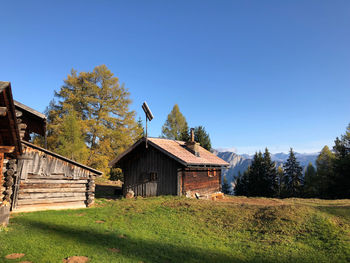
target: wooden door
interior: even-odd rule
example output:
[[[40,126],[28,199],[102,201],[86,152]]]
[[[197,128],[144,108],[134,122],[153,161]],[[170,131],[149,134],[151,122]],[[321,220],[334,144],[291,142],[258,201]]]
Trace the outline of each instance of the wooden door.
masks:
[[[155,196],[157,195],[157,184],[156,180],[155,182],[151,181],[153,182],[148,182],[144,184],[146,189],[145,190],[145,195],[146,197]]]

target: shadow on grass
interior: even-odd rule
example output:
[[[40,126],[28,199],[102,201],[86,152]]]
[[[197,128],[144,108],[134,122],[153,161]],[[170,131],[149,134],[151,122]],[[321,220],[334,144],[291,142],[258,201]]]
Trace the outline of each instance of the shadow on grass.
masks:
[[[114,199],[118,199],[122,198],[122,188],[121,186],[113,185],[102,185],[96,184],[95,189],[95,197],[97,198]]]
[[[350,222],[350,206],[318,206],[317,209],[330,215],[340,217]]]
[[[256,260],[252,261],[243,260],[235,257],[219,253],[209,249],[203,249],[195,247],[189,247],[183,244],[175,245],[159,241],[155,241],[143,239],[137,239],[129,237],[120,236],[118,232],[108,233],[102,233],[97,231],[97,230],[85,227],[75,227],[64,225],[54,224],[41,221],[39,222],[26,218],[21,218],[21,223],[31,228],[35,231],[39,231],[49,235],[58,235],[63,238],[69,240],[79,243],[83,243],[89,246],[94,250],[103,251],[108,251],[108,248],[119,248],[121,255],[137,261],[150,262],[238,262],[256,262]],[[113,254],[111,254],[110,258],[113,258]]]

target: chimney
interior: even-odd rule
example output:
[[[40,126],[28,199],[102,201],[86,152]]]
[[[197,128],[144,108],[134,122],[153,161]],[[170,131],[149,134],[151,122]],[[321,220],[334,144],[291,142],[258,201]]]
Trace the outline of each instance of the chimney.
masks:
[[[199,143],[195,142],[194,137],[194,128],[191,128],[190,131],[190,141],[186,142],[185,143],[186,148],[192,153],[196,156],[199,157],[200,157],[199,150]]]

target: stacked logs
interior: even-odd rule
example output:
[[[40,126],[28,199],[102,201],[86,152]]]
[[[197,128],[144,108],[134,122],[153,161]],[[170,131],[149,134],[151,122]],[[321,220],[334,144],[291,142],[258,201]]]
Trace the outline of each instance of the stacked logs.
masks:
[[[5,188],[3,201],[9,204],[11,203],[11,197],[12,197],[14,181],[16,173],[17,167],[16,160],[14,159],[12,159],[8,161],[6,165],[6,171],[4,175],[4,184]]]
[[[91,206],[93,204],[94,200],[95,185],[93,176],[90,176],[89,181],[88,179],[87,190],[87,206]]]

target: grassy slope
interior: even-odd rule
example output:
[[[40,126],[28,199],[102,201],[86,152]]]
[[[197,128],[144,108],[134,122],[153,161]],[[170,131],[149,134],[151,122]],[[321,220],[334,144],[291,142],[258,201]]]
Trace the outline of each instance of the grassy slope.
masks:
[[[0,262],[18,262],[25,260],[36,262],[62,262],[63,258],[75,255],[88,256],[92,262],[239,262],[350,262],[350,200],[325,201],[319,200],[287,199],[283,201],[267,199],[251,199],[233,198],[228,202],[216,202],[169,197],[132,200],[119,200],[111,201],[103,199],[98,200],[95,208],[61,211],[48,211],[13,215],[9,228],[0,230]],[[5,260],[4,256],[11,253],[26,253],[25,257],[20,260]],[[118,248],[120,253],[112,252],[107,248]],[[96,223],[96,221],[105,221],[105,223]]]

